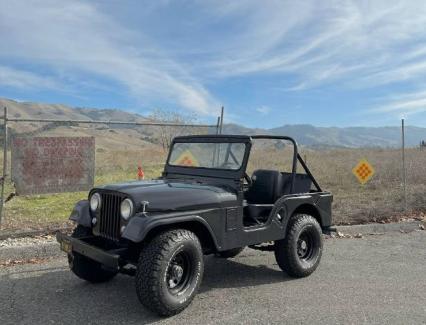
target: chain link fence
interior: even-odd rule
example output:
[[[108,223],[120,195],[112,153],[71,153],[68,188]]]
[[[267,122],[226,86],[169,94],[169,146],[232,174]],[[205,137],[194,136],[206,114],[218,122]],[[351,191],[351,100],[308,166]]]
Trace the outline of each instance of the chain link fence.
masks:
[[[16,194],[14,185],[11,179],[11,140],[15,137],[95,137],[95,186],[110,183],[137,180],[142,169],[145,179],[156,178],[160,176],[163,169],[171,139],[175,136],[193,134],[216,134],[220,132],[220,119],[214,124],[204,124],[163,121],[154,121],[142,123],[103,121],[47,120],[8,118],[7,123],[8,136],[5,143],[4,123],[0,131],[2,152],[8,158],[0,157],[1,165],[6,176],[4,180],[3,215],[1,222],[0,235],[12,235],[16,233],[39,231],[52,231],[57,229],[69,227],[68,217],[75,203],[80,200],[87,198],[87,192],[80,192],[21,196]],[[3,150],[6,142],[8,150]]]
[[[302,146],[299,151],[323,189],[330,191],[334,194],[333,212],[335,224],[349,224],[396,221],[402,218],[422,218],[426,210],[426,150],[419,147],[408,147],[405,151],[406,189],[406,204],[404,194],[402,160],[402,152],[400,148],[326,149],[314,149]],[[217,124],[211,125],[185,124],[181,125],[162,123],[140,125],[129,123],[116,123],[108,121],[93,122],[65,121],[43,121],[8,119],[9,139],[15,135],[36,136],[94,136],[96,145],[95,154],[95,185],[138,179],[138,167],[142,167],[146,179],[160,177],[168,150],[165,138],[188,134],[213,134],[221,132],[220,117]],[[10,178],[10,148],[8,145],[6,178],[4,189],[4,203],[3,216],[0,233],[5,234],[38,230],[52,230],[69,226],[68,217],[75,203],[79,200],[87,198],[87,192],[66,193],[25,196],[14,196],[15,190]],[[289,164],[291,155],[284,146],[260,146],[253,151],[250,158],[250,170],[261,168],[272,168],[285,169],[285,165]],[[361,186],[351,170],[362,159],[368,160],[375,170],[375,176],[366,184]],[[4,136],[1,144],[4,149]]]

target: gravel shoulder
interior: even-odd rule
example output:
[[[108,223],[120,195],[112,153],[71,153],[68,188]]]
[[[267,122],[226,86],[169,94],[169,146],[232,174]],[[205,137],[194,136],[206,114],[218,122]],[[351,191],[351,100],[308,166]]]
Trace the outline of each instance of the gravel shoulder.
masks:
[[[3,324],[45,324],[49,323],[76,324],[220,324],[352,324],[356,323],[381,324],[420,324],[426,322],[426,231],[414,231],[410,233],[391,233],[360,238],[326,239],[323,259],[318,270],[310,277],[302,279],[291,279],[279,270],[271,253],[246,250],[237,258],[228,260],[206,257],[205,275],[200,292],[190,307],[181,314],[167,319],[159,318],[143,308],[137,299],[132,278],[121,275],[109,283],[98,285],[87,284],[76,278],[68,270],[64,256],[33,264],[0,267],[0,313]]]
[[[55,237],[52,235],[45,235],[41,236],[28,237],[16,238],[9,238],[2,240],[0,240],[0,249],[2,248],[13,247],[22,247],[34,245],[41,245],[53,243],[55,242]]]
[[[16,264],[17,263],[22,264],[22,263],[36,259],[42,259],[61,256],[61,253],[58,245],[53,235],[45,235],[43,236],[16,238],[10,238],[0,241],[0,265]]]

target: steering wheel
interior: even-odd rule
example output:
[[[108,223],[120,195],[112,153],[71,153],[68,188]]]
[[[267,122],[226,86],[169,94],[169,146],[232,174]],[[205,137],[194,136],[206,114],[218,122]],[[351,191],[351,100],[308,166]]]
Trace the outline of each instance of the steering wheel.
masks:
[[[247,182],[248,186],[251,186],[253,182],[250,176],[245,172],[244,174],[244,178]]]

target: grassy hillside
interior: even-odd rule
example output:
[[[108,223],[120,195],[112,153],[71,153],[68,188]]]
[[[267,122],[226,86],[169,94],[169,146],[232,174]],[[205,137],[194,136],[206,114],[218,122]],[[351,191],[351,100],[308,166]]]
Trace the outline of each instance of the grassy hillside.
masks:
[[[332,127],[317,127],[310,125],[286,125],[273,129],[250,128],[235,124],[224,124],[224,133],[233,134],[264,134],[289,135],[297,139],[298,143],[304,146],[323,149],[330,148],[355,148],[370,147],[393,148],[400,146],[401,140],[401,131],[399,127],[348,127],[344,128]],[[84,135],[98,132],[102,138],[106,137],[111,140],[105,142],[104,146],[113,149],[117,143],[129,142],[128,149],[134,149],[139,145],[146,145],[146,141],[158,145],[159,128],[151,127],[131,127],[118,125],[112,126],[101,125],[91,126],[86,125],[60,126],[54,124],[26,123],[11,123],[12,133],[23,133],[32,132],[38,135],[66,133],[67,134]],[[73,108],[65,105],[17,102],[9,99],[0,99],[1,107],[7,106],[9,110],[9,116],[17,118],[67,119],[86,120],[107,120],[144,122],[154,120],[134,113],[126,112],[116,109]],[[426,140],[426,128],[407,126],[406,131],[406,144],[410,147],[418,146],[421,140]],[[183,133],[200,132],[200,130],[187,129]],[[109,129],[116,130],[108,133]],[[205,128],[202,132],[206,132]]]
[[[1,107],[7,106],[8,110],[9,116],[15,118],[30,118],[53,119],[63,119],[86,120],[105,120],[128,121],[135,121],[142,122],[147,120],[147,119],[137,114],[125,112],[117,109],[105,109],[83,108],[75,108],[59,104],[51,104],[27,102],[19,102],[12,100],[0,98],[0,103]]]
[[[96,136],[97,150],[116,150],[118,149],[131,151],[161,146],[161,135],[164,130],[160,127],[146,126],[136,126],[76,123],[65,123],[10,122],[9,127],[11,136],[17,135],[24,136]],[[0,107],[7,107],[9,118],[49,119],[62,120],[93,120],[110,121],[133,122],[151,122],[156,120],[152,118],[142,116],[134,113],[130,113],[115,109],[105,109],[73,108],[63,105],[31,103],[24,103],[6,99],[0,99]],[[207,131],[206,129],[188,128],[176,128],[176,134],[186,134],[190,132],[198,133]]]

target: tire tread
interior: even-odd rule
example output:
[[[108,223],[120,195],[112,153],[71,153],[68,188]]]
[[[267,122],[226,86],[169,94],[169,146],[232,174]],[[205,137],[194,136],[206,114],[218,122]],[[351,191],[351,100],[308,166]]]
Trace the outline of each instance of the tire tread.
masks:
[[[320,226],[317,220],[313,216],[306,214],[295,214],[289,221],[287,228],[288,230],[285,238],[276,242],[275,245],[275,256],[278,264],[282,270],[292,277],[306,277],[313,273],[318,266],[321,258],[322,250],[322,238],[321,241],[321,245],[318,258],[315,264],[310,269],[304,269],[300,267],[296,258],[292,252],[294,252],[294,246],[297,242],[297,238],[295,238],[300,228],[306,224],[312,224],[321,232]]]
[[[177,229],[161,233],[155,237],[143,248],[138,261],[138,271],[136,275],[136,289],[139,300],[145,307],[163,316],[171,316],[177,314],[187,307],[191,302],[193,297],[178,308],[171,308],[163,304],[161,300],[161,293],[158,289],[161,279],[162,264],[167,254],[173,247],[172,243],[176,244],[184,240],[189,240],[194,242],[201,251],[201,245],[198,239],[194,233],[188,230],[182,229]]]

